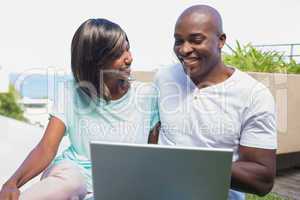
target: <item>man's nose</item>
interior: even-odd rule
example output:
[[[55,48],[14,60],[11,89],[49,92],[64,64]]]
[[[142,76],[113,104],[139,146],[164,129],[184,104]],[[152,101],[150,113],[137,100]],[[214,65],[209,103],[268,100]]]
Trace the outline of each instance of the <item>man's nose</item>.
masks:
[[[184,42],[179,50],[179,52],[182,56],[186,56],[187,55],[193,51],[193,49],[189,43],[188,42]]]

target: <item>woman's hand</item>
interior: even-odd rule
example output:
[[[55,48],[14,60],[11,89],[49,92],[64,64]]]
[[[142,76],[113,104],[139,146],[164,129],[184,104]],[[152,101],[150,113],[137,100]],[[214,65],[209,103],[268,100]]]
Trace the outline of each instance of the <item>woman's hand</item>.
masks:
[[[19,199],[20,191],[15,184],[4,184],[2,187],[1,191],[0,192],[0,200],[17,200]]]
[[[32,150],[25,160],[14,174],[2,187],[0,194],[0,200],[18,200],[19,198],[20,192],[18,188],[22,187],[24,184],[36,176],[41,172],[48,166],[55,156],[59,146],[60,142],[64,135],[65,130],[65,126],[63,122],[59,119],[55,117],[52,117],[42,138],[38,145]]]

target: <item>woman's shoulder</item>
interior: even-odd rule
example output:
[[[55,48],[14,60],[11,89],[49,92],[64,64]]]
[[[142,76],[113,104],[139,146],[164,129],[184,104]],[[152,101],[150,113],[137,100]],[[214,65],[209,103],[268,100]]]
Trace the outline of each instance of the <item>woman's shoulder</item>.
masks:
[[[66,102],[67,105],[66,106],[70,108],[75,106],[77,107],[89,100],[88,96],[84,93],[80,87],[82,86],[81,84],[76,81],[73,77],[68,77],[61,81],[57,87],[57,93],[56,91],[57,99],[63,99],[63,102]]]

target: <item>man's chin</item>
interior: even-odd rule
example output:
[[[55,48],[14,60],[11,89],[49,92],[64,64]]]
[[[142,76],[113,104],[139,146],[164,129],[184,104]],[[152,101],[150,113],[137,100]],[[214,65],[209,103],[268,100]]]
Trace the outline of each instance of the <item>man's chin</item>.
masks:
[[[199,67],[188,67],[184,66],[183,69],[186,74],[191,77],[197,76],[200,72],[199,71]]]
[[[197,81],[205,76],[205,73],[202,73],[204,72],[197,70],[198,71],[188,70],[185,68],[184,67],[184,71],[187,76],[189,76],[189,77],[193,82],[197,82]]]

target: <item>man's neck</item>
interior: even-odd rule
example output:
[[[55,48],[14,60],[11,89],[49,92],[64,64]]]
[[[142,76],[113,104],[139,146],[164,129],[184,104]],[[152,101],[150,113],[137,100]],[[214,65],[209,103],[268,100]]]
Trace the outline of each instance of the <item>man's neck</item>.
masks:
[[[225,81],[226,80],[233,74],[234,70],[231,68],[226,66],[221,62],[215,66],[210,72],[205,75],[201,77],[200,77],[196,80],[195,81],[193,80],[194,83],[199,89],[211,86]]]

